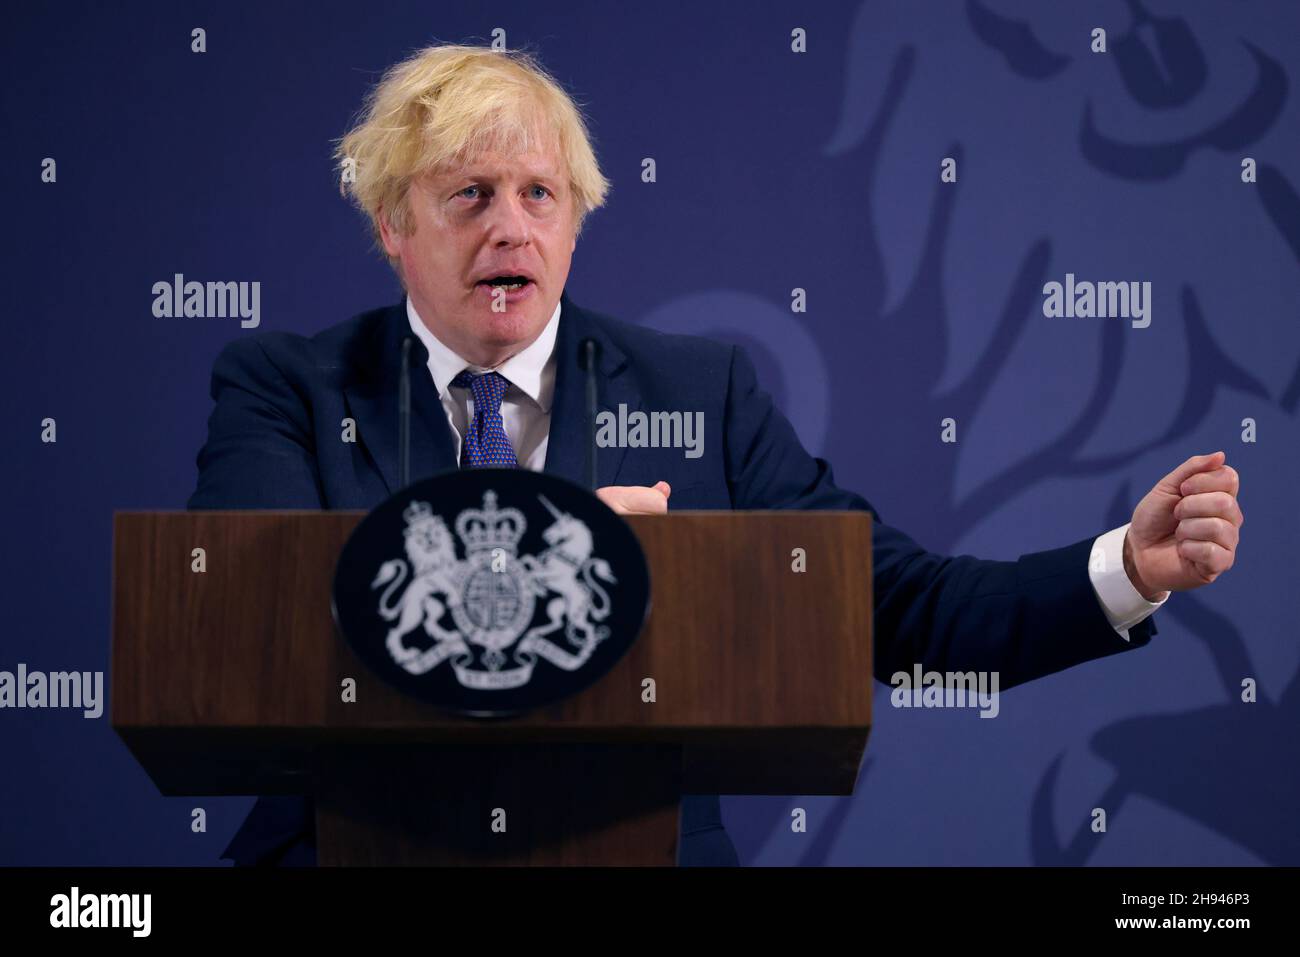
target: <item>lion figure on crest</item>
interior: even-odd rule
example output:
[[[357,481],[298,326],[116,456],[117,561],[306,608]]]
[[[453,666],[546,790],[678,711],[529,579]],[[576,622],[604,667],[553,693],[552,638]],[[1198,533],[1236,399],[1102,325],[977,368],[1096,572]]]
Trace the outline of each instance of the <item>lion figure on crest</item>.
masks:
[[[386,622],[397,622],[389,629],[386,640],[388,649],[399,663],[413,659],[422,652],[404,645],[403,638],[422,624],[427,634],[438,641],[454,640],[457,634],[438,625],[448,607],[458,599],[455,574],[459,567],[451,534],[442,518],[434,514],[427,503],[413,501],[404,512],[407,525],[404,534],[407,561],[396,559],[384,562],[371,585],[372,589],[387,586],[381,596],[379,612]],[[391,597],[409,575],[413,575],[395,604]]]

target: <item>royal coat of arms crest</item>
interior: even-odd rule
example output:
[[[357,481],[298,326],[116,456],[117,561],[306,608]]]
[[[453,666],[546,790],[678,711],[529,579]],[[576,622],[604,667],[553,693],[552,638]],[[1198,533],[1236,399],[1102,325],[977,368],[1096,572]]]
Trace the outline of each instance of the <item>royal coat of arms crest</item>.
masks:
[[[638,635],[649,605],[649,580],[643,552],[628,526],[589,492],[557,477],[520,470],[475,470],[422,480],[381,504],[358,526],[340,558],[335,584],[335,616],[354,649],[389,681],[421,696],[471,714],[510,713],[561,697],[589,683],[612,665]]]

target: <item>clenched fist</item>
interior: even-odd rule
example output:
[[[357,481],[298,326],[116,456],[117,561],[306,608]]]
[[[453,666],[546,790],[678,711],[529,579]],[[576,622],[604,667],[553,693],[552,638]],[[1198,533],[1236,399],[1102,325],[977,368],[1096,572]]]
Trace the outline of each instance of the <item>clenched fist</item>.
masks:
[[[1192,457],[1166,476],[1137,504],[1124,544],[1124,565],[1131,581],[1142,595],[1152,601],[1160,600],[1162,592],[1190,590],[1209,583],[1233,565],[1244,516],[1238,502],[1239,474],[1225,463],[1226,455],[1221,451]]]

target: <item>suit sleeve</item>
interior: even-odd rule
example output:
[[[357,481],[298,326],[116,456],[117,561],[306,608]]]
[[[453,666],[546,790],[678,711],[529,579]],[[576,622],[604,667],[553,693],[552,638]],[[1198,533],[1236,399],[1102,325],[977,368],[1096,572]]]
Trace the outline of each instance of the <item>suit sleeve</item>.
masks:
[[[724,427],[727,477],[733,508],[865,510],[873,516],[874,675],[887,684],[892,674],[921,665],[924,671],[997,671],[1002,689],[1087,661],[1140,647],[1156,633],[1153,617],[1132,628],[1127,642],[1110,626],[1091,586],[1087,571],[1094,535],[1062,548],[1027,554],[1012,562],[930,553],[903,532],[884,524],[876,510],[861,496],[835,487],[830,464],[806,452],[788,421],[758,384],[751,361],[738,347],[732,353]]]
[[[234,340],[223,349],[215,362],[211,382],[211,396],[216,404],[209,418],[207,440],[197,456],[198,483],[186,506],[190,509],[316,509],[323,508],[309,410],[305,401],[272,360],[258,338]]]

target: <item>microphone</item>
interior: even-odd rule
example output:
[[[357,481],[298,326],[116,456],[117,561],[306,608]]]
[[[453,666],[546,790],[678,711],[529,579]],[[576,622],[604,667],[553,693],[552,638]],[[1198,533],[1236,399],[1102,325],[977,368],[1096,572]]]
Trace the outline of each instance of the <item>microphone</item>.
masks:
[[[399,387],[399,478],[400,488],[404,488],[410,484],[410,420],[411,406],[409,361],[413,342],[412,337],[406,336],[402,341]]]
[[[594,338],[585,338],[579,344],[579,366],[586,371],[586,409],[588,444],[586,461],[588,484],[594,493],[597,488],[597,466],[596,419],[598,402],[596,368],[600,353],[600,344]]]

